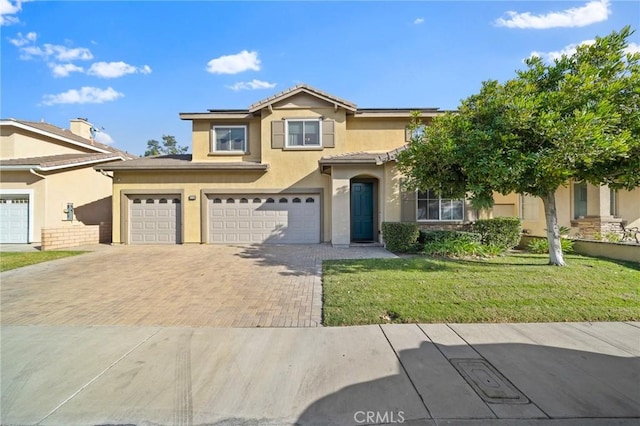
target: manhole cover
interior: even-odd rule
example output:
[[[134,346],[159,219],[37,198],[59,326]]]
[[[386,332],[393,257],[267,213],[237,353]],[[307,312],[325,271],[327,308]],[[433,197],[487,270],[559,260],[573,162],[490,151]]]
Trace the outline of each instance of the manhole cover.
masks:
[[[529,403],[529,400],[512,384],[499,372],[484,360],[478,359],[451,359],[450,361],[454,367],[463,377],[485,401],[493,403],[524,404]]]

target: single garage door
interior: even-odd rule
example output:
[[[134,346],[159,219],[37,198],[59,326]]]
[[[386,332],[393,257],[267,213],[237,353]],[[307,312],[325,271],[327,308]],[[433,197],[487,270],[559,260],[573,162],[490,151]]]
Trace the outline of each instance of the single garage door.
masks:
[[[275,195],[212,195],[209,199],[209,243],[265,243],[288,244],[311,244],[320,242],[320,197],[316,194],[294,195],[279,194]]]
[[[166,195],[154,195],[132,196],[129,201],[130,205],[130,238],[129,240],[131,244],[175,244],[181,242],[180,231],[181,200],[179,195]]]
[[[0,196],[0,243],[28,243],[29,215],[29,201],[28,196]]]

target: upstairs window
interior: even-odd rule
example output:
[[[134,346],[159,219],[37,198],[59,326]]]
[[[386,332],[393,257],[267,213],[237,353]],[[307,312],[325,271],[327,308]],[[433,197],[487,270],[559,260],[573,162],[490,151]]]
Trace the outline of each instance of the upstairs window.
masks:
[[[286,120],[286,147],[321,147],[321,127],[319,119],[310,119],[308,120]]]
[[[417,197],[417,213],[416,217],[418,221],[462,221],[464,218],[463,209],[464,211],[464,200],[460,199],[447,199],[439,197],[434,191],[429,190],[424,192],[418,190]]]
[[[247,152],[247,126],[214,126],[212,131],[213,135],[212,152]]]

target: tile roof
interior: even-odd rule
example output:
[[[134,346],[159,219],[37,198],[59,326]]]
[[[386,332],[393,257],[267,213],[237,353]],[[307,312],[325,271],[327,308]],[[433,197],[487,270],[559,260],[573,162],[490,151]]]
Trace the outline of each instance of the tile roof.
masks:
[[[87,139],[75,134],[67,129],[63,129],[51,124],[44,122],[39,122],[9,118],[2,121],[7,121],[19,123],[23,125],[31,127],[40,131],[46,132],[62,138],[66,138],[84,145],[89,148],[93,147],[98,151],[105,151],[121,155],[125,158],[133,158],[137,157],[134,155],[102,143],[89,139]]]
[[[406,149],[407,145],[385,152],[355,152],[322,157],[319,161],[320,165],[343,164],[352,164],[356,163],[365,164],[373,164],[380,165],[390,161],[395,161],[398,153]]]
[[[301,92],[306,92],[310,94],[338,104],[346,109],[354,111],[357,109],[357,105],[353,103],[317,89],[306,84],[299,84],[251,105],[248,111],[253,112],[281,100]]]
[[[90,163],[105,162],[115,160],[122,160],[122,155],[115,153],[79,153],[75,154],[65,154],[46,156],[11,159],[0,159],[0,167],[15,166],[30,166],[42,170],[62,168],[73,167],[77,165]]]
[[[263,171],[268,169],[268,164],[253,162],[192,162],[192,154],[180,154],[178,155],[164,155],[145,157],[141,157],[127,161],[110,163],[96,167],[96,169],[111,170],[170,170],[174,169],[179,170],[256,170]]]

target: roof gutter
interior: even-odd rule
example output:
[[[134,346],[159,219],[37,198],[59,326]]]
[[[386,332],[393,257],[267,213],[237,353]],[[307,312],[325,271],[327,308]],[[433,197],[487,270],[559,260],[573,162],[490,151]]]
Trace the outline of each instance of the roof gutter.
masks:
[[[106,158],[86,161],[61,165],[47,167],[36,164],[30,165],[0,165],[0,170],[20,170],[31,171],[36,170],[45,172],[48,171],[53,171],[67,168],[71,168],[81,166],[103,162],[110,162],[119,159],[123,161],[126,160],[121,156],[116,156],[112,157]]]
[[[33,168],[30,168],[29,171],[30,173],[43,179],[46,179],[46,177],[42,175],[37,173]]]

